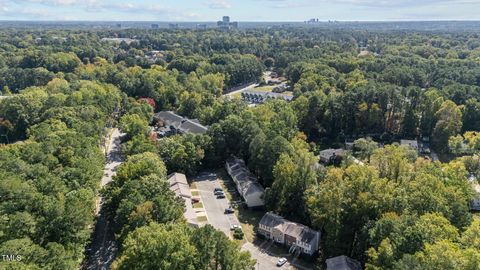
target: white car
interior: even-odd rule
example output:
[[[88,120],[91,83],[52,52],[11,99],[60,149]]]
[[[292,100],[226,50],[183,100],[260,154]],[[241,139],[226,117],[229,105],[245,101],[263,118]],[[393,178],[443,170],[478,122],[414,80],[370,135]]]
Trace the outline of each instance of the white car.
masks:
[[[280,258],[277,263],[277,266],[280,267],[284,265],[287,261],[287,259],[285,258]]]
[[[236,225],[231,225],[230,227],[230,231],[231,229],[232,231],[237,229],[241,229],[240,225],[238,225],[234,224]]]

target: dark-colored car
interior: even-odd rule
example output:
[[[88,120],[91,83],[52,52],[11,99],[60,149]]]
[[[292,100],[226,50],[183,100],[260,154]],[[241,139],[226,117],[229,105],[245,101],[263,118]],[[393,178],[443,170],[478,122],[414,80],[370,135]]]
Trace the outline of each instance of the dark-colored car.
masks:
[[[217,191],[223,192],[223,189],[222,188],[218,188],[218,187],[214,189],[214,192],[219,192]]]
[[[233,214],[234,212],[234,210],[230,207],[231,208],[226,208],[225,210],[225,214]]]
[[[217,195],[217,199],[224,199],[225,197],[225,196],[222,192],[222,194]]]
[[[214,195],[224,195],[223,191],[216,191],[215,190]]]

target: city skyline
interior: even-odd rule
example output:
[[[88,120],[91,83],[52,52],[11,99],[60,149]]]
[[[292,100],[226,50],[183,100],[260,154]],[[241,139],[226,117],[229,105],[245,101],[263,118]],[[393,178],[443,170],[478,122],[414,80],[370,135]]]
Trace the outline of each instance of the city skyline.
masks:
[[[378,1],[368,0],[339,0],[335,1],[321,0],[302,0],[298,1],[288,0],[204,0],[197,1],[185,0],[164,0],[160,1],[144,0],[134,1],[120,0],[116,1],[108,0],[0,0],[0,20],[32,20],[53,21],[58,20],[91,21],[188,21],[208,22],[217,21],[224,15],[228,15],[235,21],[303,21],[313,18],[317,18],[321,21],[333,20],[348,21],[393,21],[438,20],[476,20],[480,19],[477,12],[480,8],[480,1],[474,0],[415,0],[382,0]]]

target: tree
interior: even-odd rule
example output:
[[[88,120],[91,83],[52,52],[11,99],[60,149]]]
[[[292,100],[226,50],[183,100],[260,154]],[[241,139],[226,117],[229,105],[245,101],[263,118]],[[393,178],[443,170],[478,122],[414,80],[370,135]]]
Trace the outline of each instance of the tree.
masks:
[[[120,120],[120,129],[124,132],[125,132],[128,138],[132,138],[138,135],[141,135],[146,136],[148,133],[150,129],[149,130],[148,122],[140,117],[139,115],[135,114],[128,114],[123,116]]]
[[[192,175],[198,171],[202,165],[203,160],[205,156],[205,150],[210,147],[210,137],[203,135],[192,135],[183,136],[179,135],[161,139],[158,144],[159,153],[166,165],[169,172],[180,172]]]
[[[378,147],[378,144],[369,137],[367,138],[361,138],[354,141],[354,151],[362,160],[366,160],[370,163],[370,158],[374,152]]]
[[[449,137],[457,135],[461,131],[462,125],[462,113],[455,103],[448,101],[443,102],[439,110],[435,114],[437,121],[432,135],[433,139],[434,145],[439,151],[443,152],[447,151],[448,141]]]
[[[240,251],[239,246],[234,242],[229,241],[223,232],[215,230],[212,226],[208,225],[198,229],[190,228],[183,224],[169,225],[160,225],[152,222],[150,225],[139,228],[130,234],[126,239],[123,250],[119,257],[112,265],[112,269],[200,269],[204,270],[211,269],[217,270],[224,269],[254,270],[254,262],[250,257],[249,253]]]
[[[112,265],[112,269],[118,270],[127,269],[161,269],[184,270],[195,270],[195,258],[197,255],[197,251],[194,245],[190,241],[190,229],[182,225],[168,226],[152,223],[151,225],[139,228],[130,234],[126,239],[123,245],[123,250],[121,254]]]
[[[265,197],[267,207],[272,210],[279,213],[289,219],[305,222],[309,220],[305,200],[305,191],[316,183],[317,177],[317,171],[316,171],[318,160],[313,153],[309,151],[307,143],[296,137],[292,142],[292,150],[282,153],[275,164],[273,171],[274,182],[271,188],[267,190]]]

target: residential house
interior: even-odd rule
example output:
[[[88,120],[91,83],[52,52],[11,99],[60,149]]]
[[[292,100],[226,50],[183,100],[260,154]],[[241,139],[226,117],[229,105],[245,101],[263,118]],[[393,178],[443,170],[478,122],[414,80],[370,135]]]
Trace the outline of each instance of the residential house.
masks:
[[[474,191],[475,192],[474,197],[470,204],[470,209],[473,211],[480,211],[480,185],[474,175],[471,175],[468,179],[468,181],[472,184]]]
[[[246,166],[244,161],[240,159],[236,158],[231,158],[226,161],[225,167],[228,173],[231,177],[235,183],[238,191],[244,200],[246,204],[249,208],[262,208],[264,205],[263,197],[265,192],[263,187],[258,182],[256,176],[251,173]]]
[[[192,120],[178,115],[171,111],[162,111],[154,115],[154,119],[157,125],[161,126],[165,128],[165,130],[169,130],[173,133],[179,133],[183,134],[187,133],[202,134],[207,133],[208,127],[202,125],[195,119]]]
[[[280,93],[268,92],[254,91],[250,91],[248,90],[241,93],[241,95],[242,99],[248,102],[257,104],[259,103],[263,103],[270,99],[282,99],[286,101],[291,101],[293,100],[293,96]]]
[[[170,190],[174,191],[177,197],[184,199],[185,205],[184,218],[186,219],[188,224],[195,227],[199,227],[198,226],[197,216],[192,204],[192,195],[187,179],[185,175],[180,173],[173,173],[168,176],[168,181],[170,185]]]
[[[401,140],[400,141],[400,145],[405,146],[411,147],[413,149],[417,151],[419,151],[419,145],[417,140],[409,140],[403,139]]]
[[[320,161],[321,163],[329,165],[327,164],[335,163],[337,158],[342,157],[344,156],[345,152],[345,150],[340,148],[339,149],[335,149],[329,148],[331,149],[327,149],[320,151]]]
[[[272,92],[277,93],[282,93],[288,90],[288,85],[284,83],[283,83],[279,85],[274,87],[272,90]]]
[[[320,232],[314,230],[304,225],[286,220],[282,217],[271,212],[267,212],[260,221],[257,232],[261,235],[268,239],[270,239],[277,243],[282,244],[288,247],[290,253],[302,253],[311,256],[315,254],[319,249],[320,237]]]
[[[478,211],[480,211],[480,184],[475,184],[477,185],[474,185],[475,196],[471,203],[471,210]]]
[[[130,44],[133,42],[136,42],[140,40],[129,38],[108,38],[106,37],[101,39],[102,42],[111,42],[119,44],[123,42],[124,42],[129,45]]]
[[[327,268],[327,270],[362,270],[361,263],[347,256],[343,255],[335,257],[326,260]]]

